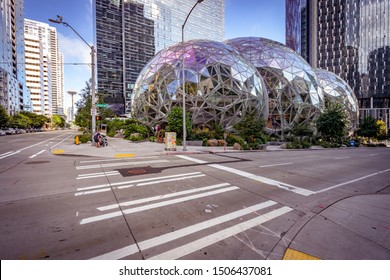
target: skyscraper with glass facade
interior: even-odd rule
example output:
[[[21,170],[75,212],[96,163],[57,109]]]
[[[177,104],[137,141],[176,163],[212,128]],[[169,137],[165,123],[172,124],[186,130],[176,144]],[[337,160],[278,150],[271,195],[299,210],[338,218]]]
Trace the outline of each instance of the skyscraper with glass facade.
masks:
[[[97,62],[98,96],[103,96],[106,103],[118,114],[129,113],[132,93],[135,82],[140,72],[145,65],[157,52],[183,40],[181,27],[187,15],[197,0],[95,0]],[[185,41],[192,39],[206,39],[222,41],[224,34],[224,0],[203,1],[194,9],[185,26]]]
[[[8,113],[12,115],[20,111],[30,111],[32,108],[30,101],[30,92],[26,85],[26,81],[24,65],[24,0],[1,0],[0,3],[0,106],[2,106],[6,109]]]
[[[299,52],[312,66],[321,68],[332,72],[346,80],[357,96],[361,108],[390,108],[390,0],[286,0],[286,44]],[[388,115],[384,116],[379,113],[375,117],[388,119]]]

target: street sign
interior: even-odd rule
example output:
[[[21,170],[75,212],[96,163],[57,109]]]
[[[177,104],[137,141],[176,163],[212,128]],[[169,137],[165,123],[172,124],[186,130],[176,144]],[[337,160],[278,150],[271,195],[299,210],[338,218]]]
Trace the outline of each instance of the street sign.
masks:
[[[96,104],[97,107],[106,108],[108,107],[108,104]]]
[[[97,115],[97,111],[96,108],[94,109],[91,108],[91,115],[93,116]]]

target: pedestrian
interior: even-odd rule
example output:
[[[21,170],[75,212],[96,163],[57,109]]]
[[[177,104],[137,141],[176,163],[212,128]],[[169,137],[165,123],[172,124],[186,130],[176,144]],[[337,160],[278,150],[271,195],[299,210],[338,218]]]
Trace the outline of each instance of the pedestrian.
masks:
[[[100,130],[99,130],[95,133],[94,138],[94,140],[97,148],[100,148],[101,146],[102,138]]]

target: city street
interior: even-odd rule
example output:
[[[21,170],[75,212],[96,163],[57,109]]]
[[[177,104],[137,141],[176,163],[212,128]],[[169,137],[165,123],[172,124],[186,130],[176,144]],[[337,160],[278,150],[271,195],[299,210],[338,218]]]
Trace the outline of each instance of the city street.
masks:
[[[390,259],[390,148],[357,148],[236,152],[215,153],[201,146],[198,151],[166,153],[162,144],[152,143],[134,143],[121,139],[109,139],[109,147],[97,149],[87,144],[79,145],[80,153],[67,153],[76,148],[73,142],[74,130],[58,131],[0,137],[0,259],[222,259],[288,259],[292,252],[303,258],[336,259]],[[154,147],[149,153],[146,147]]]

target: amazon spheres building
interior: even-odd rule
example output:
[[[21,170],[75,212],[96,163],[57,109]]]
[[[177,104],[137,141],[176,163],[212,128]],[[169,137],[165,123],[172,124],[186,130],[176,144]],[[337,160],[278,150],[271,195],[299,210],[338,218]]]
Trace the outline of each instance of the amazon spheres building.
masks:
[[[211,126],[218,123],[226,130],[231,130],[234,124],[245,114],[252,113],[266,121],[266,133],[281,134],[291,129],[294,123],[308,123],[315,121],[329,103],[338,102],[345,108],[350,132],[355,129],[358,117],[358,102],[353,92],[343,80],[334,74],[320,69],[313,69],[299,54],[282,44],[271,40],[257,37],[243,37],[221,42],[206,40],[193,40],[171,46],[157,53],[142,70],[134,86],[131,115],[150,127],[167,123],[167,117],[173,106],[182,106],[184,99],[186,111],[191,113],[193,126]]]

